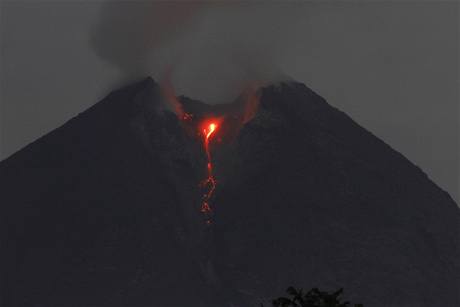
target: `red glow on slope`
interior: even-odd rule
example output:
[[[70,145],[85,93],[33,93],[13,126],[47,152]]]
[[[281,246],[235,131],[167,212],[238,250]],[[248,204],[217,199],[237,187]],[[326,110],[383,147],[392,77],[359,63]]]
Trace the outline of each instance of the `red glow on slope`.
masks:
[[[160,83],[160,87],[163,95],[169,105],[173,110],[176,114],[179,119],[183,120],[187,120],[191,119],[191,114],[184,112],[182,104],[181,104],[176,95],[175,92],[174,88],[171,81],[171,71],[172,70],[168,69],[165,74],[164,78],[163,79]]]
[[[207,178],[201,182],[201,186],[206,189],[202,199],[201,212],[205,214],[205,215],[209,215],[212,211],[210,204],[211,199],[215,190],[217,182],[213,174],[213,167],[211,153],[209,147],[209,143],[212,137],[215,133],[219,127],[218,120],[211,120],[204,123],[201,133],[202,133],[207,160]],[[205,223],[210,224],[209,218]]]
[[[245,124],[251,120],[255,115],[259,106],[259,100],[260,98],[258,92],[259,87],[258,83],[253,83],[247,86],[243,93],[243,94],[245,98],[245,102],[243,112],[242,124]]]
[[[187,121],[189,121],[193,119],[193,115],[188,113],[184,112],[182,116],[182,120]]]

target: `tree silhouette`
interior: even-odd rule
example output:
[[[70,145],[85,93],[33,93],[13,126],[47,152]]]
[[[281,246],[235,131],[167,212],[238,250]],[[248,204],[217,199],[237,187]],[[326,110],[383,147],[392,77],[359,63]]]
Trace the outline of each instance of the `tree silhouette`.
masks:
[[[312,289],[305,294],[302,289],[297,290],[293,287],[289,287],[286,291],[290,297],[281,297],[277,298],[272,301],[272,305],[275,307],[350,307],[350,303],[346,301],[342,303],[340,297],[343,292],[343,288],[340,289],[332,293],[321,291],[317,288]],[[363,304],[355,304],[354,307],[363,307]]]

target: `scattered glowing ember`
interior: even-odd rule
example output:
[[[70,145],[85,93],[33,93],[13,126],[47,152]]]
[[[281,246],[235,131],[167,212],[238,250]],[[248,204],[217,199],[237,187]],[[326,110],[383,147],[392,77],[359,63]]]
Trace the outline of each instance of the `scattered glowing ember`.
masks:
[[[216,131],[218,129],[219,125],[216,120],[212,120],[205,123],[202,129],[202,134],[204,141],[204,147],[207,159],[207,178],[201,182],[201,186],[206,189],[206,191],[203,196],[201,208],[201,212],[205,214],[208,218],[206,222],[208,224],[210,224],[209,216],[212,211],[210,204],[211,199],[215,190],[217,182],[213,174],[213,167],[210,149],[209,148],[209,143],[213,135]]]

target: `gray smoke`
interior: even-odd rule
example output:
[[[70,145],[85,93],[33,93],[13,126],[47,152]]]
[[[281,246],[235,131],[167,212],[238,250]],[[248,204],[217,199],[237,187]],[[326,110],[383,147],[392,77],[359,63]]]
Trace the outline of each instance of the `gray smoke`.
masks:
[[[119,68],[127,80],[150,75],[157,79],[162,79],[166,70],[171,70],[172,81],[178,92],[210,102],[224,102],[234,98],[249,81],[274,81],[285,77],[276,64],[284,55],[284,50],[297,39],[292,30],[303,16],[299,13],[295,4],[272,3],[262,6],[252,2],[243,3],[149,2],[110,2],[102,4],[98,23],[92,26],[91,39],[92,47],[99,56]],[[279,18],[279,16],[291,16],[291,18]]]

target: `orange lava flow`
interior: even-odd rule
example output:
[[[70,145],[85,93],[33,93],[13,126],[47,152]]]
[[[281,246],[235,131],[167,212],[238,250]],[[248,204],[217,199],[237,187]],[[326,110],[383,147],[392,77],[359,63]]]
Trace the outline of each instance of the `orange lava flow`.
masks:
[[[201,212],[209,216],[212,210],[210,204],[210,200],[212,197],[216,187],[216,180],[213,174],[213,167],[210,149],[209,148],[209,143],[211,138],[218,128],[219,127],[217,121],[210,121],[204,125],[204,128],[202,129],[202,133],[204,140],[204,148],[206,153],[207,161],[207,178],[201,182],[201,186],[207,189],[203,196],[201,208]],[[210,224],[209,218],[205,223]]]

